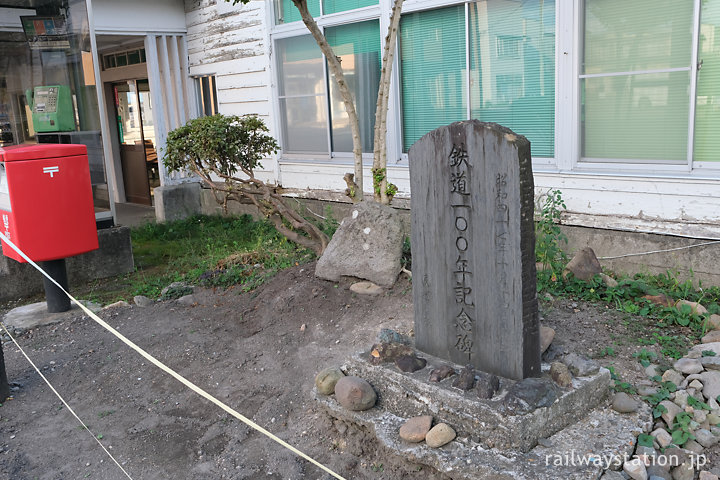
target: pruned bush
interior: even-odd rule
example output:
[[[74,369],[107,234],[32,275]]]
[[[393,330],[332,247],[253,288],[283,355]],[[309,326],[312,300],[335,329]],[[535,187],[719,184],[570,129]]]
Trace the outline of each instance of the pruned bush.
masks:
[[[241,202],[244,198],[252,202],[266,218],[270,220],[280,232],[290,240],[321,254],[327,245],[328,237],[315,225],[286,204],[276,185],[268,184],[256,177],[255,169],[261,166],[260,162],[264,157],[277,152],[279,147],[262,120],[254,116],[227,116],[219,114],[195,119],[169,133],[163,162],[170,172],[187,171],[194,173],[211,188],[217,201],[226,209],[229,201]]]

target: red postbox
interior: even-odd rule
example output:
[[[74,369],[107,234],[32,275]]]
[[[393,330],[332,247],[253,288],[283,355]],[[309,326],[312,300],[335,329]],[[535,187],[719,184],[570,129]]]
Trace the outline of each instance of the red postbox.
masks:
[[[0,230],[33,261],[45,261],[62,259],[97,249],[98,242],[86,145],[58,144],[25,145],[0,148]],[[25,262],[10,246],[2,242],[3,254],[20,262]]]

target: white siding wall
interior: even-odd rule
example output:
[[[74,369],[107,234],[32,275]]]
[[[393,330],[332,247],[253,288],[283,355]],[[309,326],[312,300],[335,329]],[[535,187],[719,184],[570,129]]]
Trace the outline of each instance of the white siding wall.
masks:
[[[234,5],[223,0],[185,0],[185,4],[190,75],[215,75],[219,113],[230,115],[255,114],[262,118],[270,129],[272,135],[277,136],[271,115],[271,81],[268,38],[269,33],[266,27],[266,3],[261,0],[252,0],[246,5]],[[264,172],[258,176],[265,179],[277,179],[275,158],[263,162]]]
[[[96,34],[115,33],[126,33],[130,34],[137,33],[144,34],[148,32],[159,33],[181,33],[185,31],[185,19],[183,5],[183,0],[92,0],[93,18]]]
[[[687,237],[720,239],[720,180],[656,178],[604,175],[591,175],[545,172],[536,167],[535,178],[536,194],[542,203],[542,195],[553,189],[560,189],[568,209],[563,222],[570,225],[619,230],[678,235]],[[329,189],[341,191],[345,188],[342,176],[345,172],[352,171],[352,165],[341,165],[286,163],[281,161],[283,186],[301,189]],[[407,167],[388,167],[388,178],[399,187],[398,198],[409,197],[409,177]],[[370,181],[370,170],[366,167],[366,183]]]

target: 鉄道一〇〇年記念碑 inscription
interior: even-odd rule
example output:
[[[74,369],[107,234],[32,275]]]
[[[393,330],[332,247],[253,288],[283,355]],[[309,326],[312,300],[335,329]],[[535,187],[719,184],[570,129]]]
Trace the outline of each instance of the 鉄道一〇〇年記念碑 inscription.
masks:
[[[540,375],[539,333],[534,250],[534,191],[529,140],[499,125],[474,121],[463,121],[436,129],[423,137],[411,147],[409,154],[411,189],[412,240],[416,346],[422,351],[461,364],[471,364],[477,369],[514,379]]]

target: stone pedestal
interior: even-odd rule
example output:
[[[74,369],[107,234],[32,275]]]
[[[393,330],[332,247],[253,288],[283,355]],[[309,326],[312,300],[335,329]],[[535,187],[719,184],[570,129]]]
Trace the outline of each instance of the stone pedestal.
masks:
[[[201,187],[199,183],[192,182],[174,185],[167,185],[155,188],[154,193],[156,216],[157,222],[165,222],[184,219],[201,212]]]
[[[412,464],[426,465],[454,480],[511,480],[516,479],[555,480],[560,478],[599,479],[607,469],[621,469],[622,459],[633,454],[637,435],[653,425],[648,405],[643,404],[638,412],[622,415],[608,407],[607,397],[611,383],[609,371],[602,369],[593,376],[573,379],[572,388],[560,390],[558,398],[550,405],[522,414],[509,414],[504,407],[509,389],[517,382],[502,378],[500,391],[491,400],[479,400],[475,389],[465,392],[452,387],[453,376],[438,383],[429,381],[429,372],[434,368],[448,363],[434,357],[424,356],[428,361],[427,367],[414,373],[401,373],[393,364],[371,365],[365,352],[352,357],[343,367],[347,375],[359,376],[372,384],[378,396],[377,406],[365,411],[350,411],[341,407],[334,396],[315,393],[317,401],[335,420],[342,432],[353,428],[372,433],[386,454]],[[410,443],[400,439],[399,428],[410,418],[422,415],[432,415],[434,424],[447,423],[458,433],[455,440],[440,448],[431,448],[425,442]],[[550,365],[542,364],[542,378],[546,377]]]
[[[508,390],[517,382],[504,378],[500,378],[500,391],[492,399],[479,399],[475,389],[465,392],[452,386],[454,376],[439,382],[429,382],[429,371],[447,363],[435,357],[423,355],[428,361],[427,367],[414,373],[402,373],[392,364],[373,365],[367,360],[369,353],[355,355],[347,364],[345,373],[365,379],[373,386],[378,394],[378,408],[406,418],[425,414],[432,415],[451,425],[457,433],[486,448],[496,448],[500,450],[527,452],[537,445],[538,439],[545,438],[576,422],[607,398],[611,382],[609,370],[601,369],[597,374],[588,377],[574,378],[572,388],[566,389],[556,388],[557,398],[549,407],[537,408],[527,412],[514,412],[507,408]],[[455,370],[459,372],[462,367],[455,364]],[[549,365],[544,365],[545,370],[549,370]],[[549,385],[553,380],[546,378]]]

